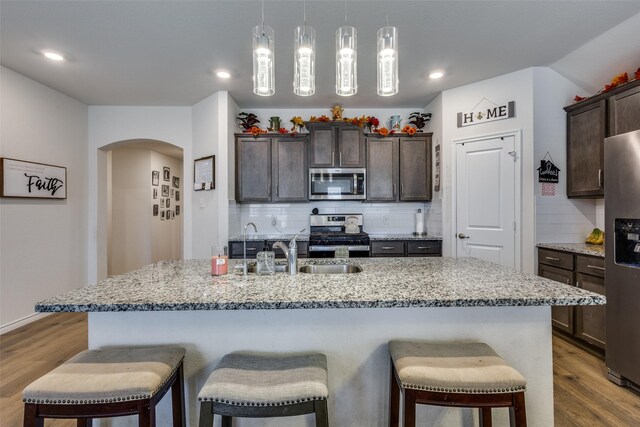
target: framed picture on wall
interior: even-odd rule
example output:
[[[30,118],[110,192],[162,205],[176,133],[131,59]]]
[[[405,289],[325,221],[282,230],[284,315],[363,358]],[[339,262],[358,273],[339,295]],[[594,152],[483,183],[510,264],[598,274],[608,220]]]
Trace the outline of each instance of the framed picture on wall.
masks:
[[[165,206],[165,200],[163,197],[160,201],[161,202],[160,205],[163,209]]]
[[[169,197],[169,185],[162,185],[162,197]]]
[[[170,210],[166,210],[166,218],[167,220],[171,219],[171,212]]]
[[[159,184],[159,171],[152,171],[152,185],[154,186],[158,186]]]
[[[179,188],[179,184],[180,178],[175,176],[173,177],[172,178],[172,186],[175,188]]]
[[[170,200],[172,200],[168,198],[167,200],[166,198],[166,208],[169,208],[170,206]]]
[[[66,167],[0,157],[0,197],[28,198],[41,199],[66,199],[67,177],[67,171]]]
[[[180,215],[180,205],[176,205],[175,208],[175,213],[176,215]]]
[[[165,220],[165,210],[162,210],[161,213],[161,220]]]
[[[194,191],[207,190],[211,190],[215,189],[215,156],[204,157],[194,160]]]
[[[157,199],[158,197],[158,190],[157,188],[153,188],[153,199]]]
[[[175,219],[175,211],[172,211],[171,214],[171,219]]]
[[[171,197],[174,197],[175,193],[175,189],[173,188],[171,188]]]
[[[175,199],[176,201],[180,201],[180,193],[177,189],[175,193]]]
[[[170,181],[170,168],[165,166],[164,168],[163,166],[163,180],[166,181]]]
[[[159,205],[155,204],[153,206],[153,216],[158,216],[159,210]]]

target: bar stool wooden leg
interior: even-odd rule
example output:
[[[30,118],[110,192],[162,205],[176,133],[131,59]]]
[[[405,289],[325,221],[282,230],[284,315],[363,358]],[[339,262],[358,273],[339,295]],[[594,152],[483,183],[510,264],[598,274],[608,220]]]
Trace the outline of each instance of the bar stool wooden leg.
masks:
[[[510,412],[510,422],[512,427],[526,427],[527,423],[526,418],[525,392],[513,393],[513,406],[509,408]]]
[[[224,427],[232,427],[232,417],[230,416],[222,416],[222,422],[221,426]]]
[[[199,427],[213,427],[213,416],[212,409],[213,403],[209,401],[201,402],[200,409]]]
[[[155,427],[155,407],[156,406],[152,405],[148,400],[140,404],[139,409],[139,413],[138,420],[139,427]]]
[[[328,421],[328,417],[327,400],[318,400],[314,402],[314,406],[315,416],[316,427],[329,427]]]
[[[479,415],[480,415],[479,419],[480,423],[479,422],[480,427],[492,427],[492,412],[491,414],[492,409],[489,407],[484,407],[479,409]]]
[[[24,427],[44,427],[44,419],[37,416],[37,404],[32,404],[26,403],[24,409],[24,416],[23,423]]]
[[[404,420],[403,427],[415,427],[416,407],[416,391],[411,389],[405,389],[403,395],[404,393]]]
[[[89,418],[78,418],[77,421],[77,427],[91,427],[92,423],[92,420]]]
[[[389,427],[398,427],[399,423],[400,391],[400,387],[395,377],[395,369],[392,361],[391,363],[390,372],[390,392],[389,415]]]
[[[176,427],[186,427],[185,407],[184,396],[184,378],[183,365],[181,364],[177,371],[175,379],[171,387],[172,397],[172,404],[173,426]]]

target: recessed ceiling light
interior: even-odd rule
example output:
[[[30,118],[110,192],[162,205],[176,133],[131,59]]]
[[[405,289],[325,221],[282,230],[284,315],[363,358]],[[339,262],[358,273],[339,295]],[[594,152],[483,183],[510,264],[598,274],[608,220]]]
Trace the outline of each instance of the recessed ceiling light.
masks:
[[[52,51],[42,51],[43,55],[47,58],[54,61],[62,61],[66,58],[60,54]]]
[[[429,76],[430,79],[438,79],[442,77],[443,77],[444,73],[440,71],[435,71],[437,72],[432,72]]]
[[[232,75],[228,72],[223,70],[220,70],[216,72],[216,74],[219,78],[226,79],[230,78],[231,76]]]

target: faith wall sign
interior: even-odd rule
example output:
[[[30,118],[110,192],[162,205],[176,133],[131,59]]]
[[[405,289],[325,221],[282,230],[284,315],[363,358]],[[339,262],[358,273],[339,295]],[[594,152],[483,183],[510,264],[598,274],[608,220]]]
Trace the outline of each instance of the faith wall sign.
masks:
[[[33,198],[62,199],[66,199],[67,195],[66,186],[67,179],[65,167],[5,158],[0,158],[0,197]]]

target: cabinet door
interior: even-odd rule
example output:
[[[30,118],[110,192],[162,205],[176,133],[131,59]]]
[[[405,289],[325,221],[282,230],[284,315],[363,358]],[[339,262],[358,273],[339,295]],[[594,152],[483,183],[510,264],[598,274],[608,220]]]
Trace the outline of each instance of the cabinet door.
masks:
[[[306,139],[300,138],[284,137],[286,138],[273,139],[272,148],[272,165],[273,187],[272,201],[277,202],[304,202],[308,201],[308,176]]]
[[[333,167],[335,158],[335,149],[336,133],[335,128],[330,125],[314,125],[310,129],[309,160],[309,167]]]
[[[399,197],[399,201],[431,201],[431,134],[418,137],[401,137],[399,143],[400,192]]]
[[[609,100],[610,136],[621,134],[640,129],[640,84],[613,96]]]
[[[606,101],[602,100],[596,103],[587,105],[581,108],[571,111],[567,115],[567,197],[591,197],[595,198],[604,196],[603,178],[604,174],[604,138],[607,132],[605,120],[606,116]]]
[[[552,309],[552,322],[553,326],[568,333],[573,334],[574,330],[573,321],[573,307],[562,307],[554,306]],[[573,285],[573,272],[541,264],[538,265],[538,275],[549,279],[569,285]]]
[[[398,197],[398,170],[399,166],[398,153],[398,138],[367,138],[367,201],[392,201],[397,201]]]
[[[271,140],[268,138],[258,138],[248,137],[236,139],[236,202],[267,202],[271,200]]]
[[[442,256],[442,241],[417,241],[411,240],[407,242],[407,256],[412,257],[428,256],[427,257],[433,256],[438,257]]]
[[[365,167],[366,162],[364,138],[362,129],[358,127],[350,127],[348,128],[338,127],[338,159],[336,159],[336,165],[340,167]]]
[[[605,305],[600,306],[576,306],[576,336],[600,348],[605,349]],[[605,289],[604,278],[588,275],[581,273],[576,273],[576,286],[589,291],[603,295],[605,295]]]

